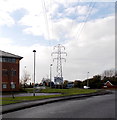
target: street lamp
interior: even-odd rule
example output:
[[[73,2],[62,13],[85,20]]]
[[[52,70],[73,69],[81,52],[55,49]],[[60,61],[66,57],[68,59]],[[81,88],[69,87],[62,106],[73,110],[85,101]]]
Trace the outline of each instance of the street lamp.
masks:
[[[89,83],[88,76],[89,72],[87,72],[87,87],[89,87]]]
[[[52,64],[50,64],[50,87],[51,89],[51,85],[52,77]]]
[[[35,96],[35,59],[36,55],[35,57],[36,50],[33,50],[34,54],[34,79],[33,92],[33,96]]]
[[[13,67],[11,70],[11,93],[13,98],[16,98],[14,96],[13,89],[14,85],[13,87],[14,84],[13,79]]]

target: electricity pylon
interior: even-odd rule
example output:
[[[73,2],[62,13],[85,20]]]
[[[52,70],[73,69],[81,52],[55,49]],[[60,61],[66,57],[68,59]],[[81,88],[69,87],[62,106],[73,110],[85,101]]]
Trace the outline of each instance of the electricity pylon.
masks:
[[[67,53],[63,51],[65,51],[65,47],[60,44],[56,45],[58,46],[54,46],[54,48],[55,52],[52,52],[51,56],[52,54],[52,56],[55,55],[57,56],[54,58],[53,57],[53,61],[57,60],[57,67],[56,71],[57,69],[57,73],[56,77],[59,78],[63,78],[62,73],[62,60],[65,60],[66,63],[66,59],[63,57],[62,56],[63,54],[67,56]],[[63,81],[62,80],[62,82],[63,82]]]

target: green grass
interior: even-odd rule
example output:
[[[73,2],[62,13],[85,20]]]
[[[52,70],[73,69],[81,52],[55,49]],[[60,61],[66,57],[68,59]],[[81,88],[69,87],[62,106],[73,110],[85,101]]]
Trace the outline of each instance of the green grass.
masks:
[[[80,89],[76,88],[66,89],[53,89],[47,88],[42,90],[39,92],[44,93],[62,93],[58,95],[49,95],[45,96],[47,95],[41,96],[26,96],[11,98],[13,97],[6,97],[0,98],[0,101],[3,101],[1,102],[0,103],[0,105],[2,105],[14,103],[22,102],[26,101],[37,100],[50,98],[54,97],[65,96],[73,95],[80,94],[93,93],[98,91],[99,90],[87,89]],[[32,91],[32,89],[29,90]]]
[[[46,96],[34,96],[36,97],[32,96],[26,96],[11,98],[13,97],[4,97],[3,96],[1,105],[9,104],[13,103],[17,103],[26,101],[37,100],[45,99],[54,97],[58,97],[62,95],[48,95]]]
[[[56,89],[52,88],[52,89],[48,87],[46,89],[42,89],[38,92],[41,93],[56,93],[69,94],[79,94],[86,93],[95,92],[98,90],[90,89],[81,89],[77,88],[65,89]],[[26,88],[25,91],[29,92],[33,92],[33,88]]]
[[[25,88],[24,91],[27,92],[32,93],[33,92],[33,88]]]
[[[54,89],[46,88],[48,89],[44,89],[39,92],[46,93],[60,93],[64,94],[69,95],[81,94],[88,93],[97,92],[97,90],[91,89],[81,89],[77,88],[65,89]]]

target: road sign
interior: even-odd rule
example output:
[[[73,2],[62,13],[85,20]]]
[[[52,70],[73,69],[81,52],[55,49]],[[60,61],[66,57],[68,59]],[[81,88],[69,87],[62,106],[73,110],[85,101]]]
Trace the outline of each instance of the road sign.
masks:
[[[54,77],[54,82],[56,83],[60,83],[58,84],[63,83],[63,77]]]

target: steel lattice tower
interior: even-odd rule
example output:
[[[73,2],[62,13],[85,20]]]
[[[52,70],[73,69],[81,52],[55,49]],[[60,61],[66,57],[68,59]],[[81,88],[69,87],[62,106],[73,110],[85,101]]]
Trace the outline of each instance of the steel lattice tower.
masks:
[[[55,52],[54,53],[53,51],[51,55],[53,55],[51,56],[56,55],[56,57],[52,59],[54,60],[52,61],[57,60],[57,70],[56,68],[57,72],[57,75],[55,76],[62,78],[62,60],[65,60],[66,63],[66,59],[63,57],[62,56],[63,54],[67,56],[67,53],[65,51],[65,47],[60,44],[56,45],[58,46],[54,46],[54,48]]]

